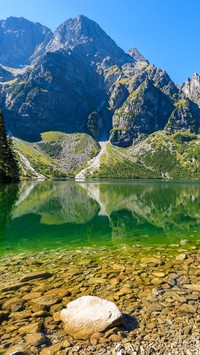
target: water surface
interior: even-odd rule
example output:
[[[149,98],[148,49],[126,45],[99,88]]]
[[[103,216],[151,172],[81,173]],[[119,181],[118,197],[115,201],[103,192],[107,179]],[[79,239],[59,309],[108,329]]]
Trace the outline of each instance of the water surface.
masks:
[[[70,248],[80,248],[84,246],[106,246],[115,247],[121,244],[150,246],[155,245],[179,244],[181,240],[188,239],[194,244],[198,244],[200,237],[200,183],[149,181],[122,181],[100,181],[86,182],[64,181],[22,182],[18,184],[6,185],[0,185],[0,254],[15,253],[29,251],[41,251],[45,249]]]

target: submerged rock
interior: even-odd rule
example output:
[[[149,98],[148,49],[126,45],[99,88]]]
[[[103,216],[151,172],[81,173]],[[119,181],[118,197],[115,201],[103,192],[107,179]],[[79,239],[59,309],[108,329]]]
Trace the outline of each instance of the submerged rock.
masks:
[[[30,353],[24,345],[16,345],[12,347],[6,351],[5,355],[26,355],[30,354]]]
[[[46,279],[52,276],[52,274],[46,271],[41,271],[37,272],[33,272],[28,274],[24,276],[20,279],[20,282],[24,282],[36,279],[40,279],[41,278]]]
[[[114,303],[98,297],[94,296],[83,296],[74,301],[70,302],[67,306],[67,308],[62,310],[60,314],[60,318],[65,324],[65,331],[69,334],[78,339],[87,339],[94,333],[103,331],[108,328],[117,326],[121,324],[122,320],[122,314]]]

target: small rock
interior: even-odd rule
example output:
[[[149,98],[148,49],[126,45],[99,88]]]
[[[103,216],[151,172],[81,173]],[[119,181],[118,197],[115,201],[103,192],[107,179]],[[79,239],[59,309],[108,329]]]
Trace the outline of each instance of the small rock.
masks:
[[[61,310],[60,316],[61,320],[65,323],[65,331],[69,334],[78,339],[87,339],[94,333],[103,331],[110,327],[114,327],[122,323],[122,314],[114,303],[98,297],[92,296],[83,296],[74,301],[69,303],[66,309]]]
[[[190,240],[186,239],[180,241],[180,245],[182,246],[186,245],[190,243]]]
[[[30,354],[26,348],[25,346],[20,345],[16,345],[12,347],[5,352],[5,355],[26,355]]]
[[[176,261],[182,261],[186,259],[187,257],[187,255],[185,254],[180,254],[176,257]]]
[[[68,291],[68,290],[60,288],[54,288],[50,290],[45,293],[45,295],[56,295],[62,298],[63,297],[67,297],[71,296],[71,292]]]
[[[40,346],[46,342],[46,338],[43,334],[39,333],[34,333],[30,334],[27,334],[26,337],[26,344],[29,346],[33,346],[37,347]]]
[[[13,311],[11,312],[16,312],[22,310],[23,310],[23,306],[25,302],[25,301],[17,297],[13,297],[15,298],[12,298],[4,302],[2,308],[4,310]]]
[[[41,293],[39,292],[32,292],[27,294],[22,298],[25,300],[29,300],[37,298],[41,296]]]
[[[57,312],[53,314],[53,320],[56,322],[60,322],[60,312]]]
[[[44,271],[40,271],[42,272],[36,272],[30,273],[24,276],[20,279],[20,282],[23,282],[32,280],[37,279],[42,279],[40,278],[46,279],[52,276],[52,274],[48,272]]]
[[[166,274],[162,272],[153,272],[152,275],[159,278],[162,278],[166,276]]]
[[[19,283],[15,284],[9,285],[1,289],[1,292],[13,291],[16,290],[21,289],[19,288],[26,286],[24,285],[28,286],[30,284],[24,284]]]
[[[197,311],[197,306],[195,306],[188,304],[184,303],[186,304],[182,304],[179,308],[178,311],[181,313],[191,313],[195,314]]]
[[[183,287],[193,291],[200,291],[200,284],[187,284],[183,285]]]
[[[33,299],[32,302],[39,305],[47,306],[51,306],[57,303],[61,300],[61,297],[58,296],[54,294],[52,295],[45,295],[41,297]]]
[[[109,337],[109,341],[110,340],[114,342],[120,342],[122,340],[122,336],[119,334],[113,334]]]
[[[28,333],[36,333],[40,332],[41,328],[41,323],[35,322],[37,323],[30,323],[27,325],[23,326],[20,328],[19,329],[19,333],[23,335],[26,335]]]
[[[158,312],[162,311],[162,306],[158,303],[150,303],[148,304],[149,305],[145,304],[146,309],[151,312]]]

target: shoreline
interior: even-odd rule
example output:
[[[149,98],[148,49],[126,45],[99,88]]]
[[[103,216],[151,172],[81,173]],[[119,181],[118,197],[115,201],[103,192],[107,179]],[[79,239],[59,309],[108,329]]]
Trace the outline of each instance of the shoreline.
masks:
[[[200,343],[199,335],[200,311],[199,297],[200,293],[200,262],[199,250],[195,245],[169,246],[166,251],[164,246],[158,246],[157,249],[145,246],[122,246],[112,249],[106,248],[85,248],[77,250],[57,250],[5,256],[0,258],[1,279],[0,284],[0,315],[1,327],[0,334],[1,340],[0,353],[11,354],[15,346],[20,347],[24,354],[39,354],[43,355],[62,354],[154,354],[198,354]],[[64,332],[59,316],[60,309],[64,309],[67,303],[84,295],[92,295],[101,297],[114,302],[124,315],[122,327],[108,330],[104,333],[93,336],[87,341],[75,340]]]

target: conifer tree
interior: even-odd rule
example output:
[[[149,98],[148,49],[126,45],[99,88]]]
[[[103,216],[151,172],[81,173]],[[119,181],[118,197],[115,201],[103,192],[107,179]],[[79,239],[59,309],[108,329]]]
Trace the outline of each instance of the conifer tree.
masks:
[[[0,112],[0,178],[1,180],[10,181],[18,179],[19,173],[19,169],[17,160],[13,149],[11,136],[7,138],[5,125],[3,115],[1,111]]]

